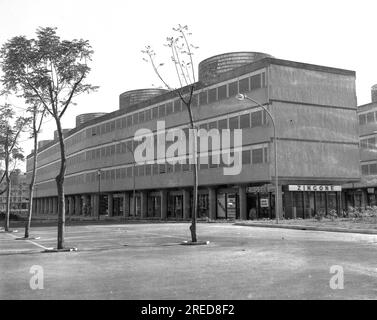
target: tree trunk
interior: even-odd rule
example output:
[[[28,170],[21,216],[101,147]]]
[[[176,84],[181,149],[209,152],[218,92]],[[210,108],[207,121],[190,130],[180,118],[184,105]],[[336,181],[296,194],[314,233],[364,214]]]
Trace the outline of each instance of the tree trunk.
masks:
[[[5,224],[4,228],[6,232],[9,232],[10,220],[10,203],[11,185],[11,180],[10,180],[8,168],[5,169],[7,170],[6,177],[6,184],[7,188],[6,195],[6,209],[5,220]]]
[[[58,197],[58,234],[57,249],[64,249],[64,242],[65,220],[65,212],[64,189],[64,179],[66,168],[66,160],[64,140],[60,119],[57,115],[55,118],[59,140],[61,156],[61,160],[60,171],[58,175],[55,180],[56,180]]]
[[[194,183],[193,190],[193,203],[192,218],[192,222],[190,228],[192,242],[197,242],[196,226],[197,218],[197,206],[198,194],[197,196],[198,190],[198,176],[197,155],[197,151],[196,147],[197,143],[197,135],[195,132],[194,134],[193,145],[194,143],[193,152],[194,161],[193,168],[193,185]],[[194,128],[194,126],[192,122],[190,127]]]
[[[29,238],[29,232],[31,224],[32,213],[33,207],[33,198],[35,179],[36,175],[37,159],[38,152],[37,151],[37,145],[38,137],[37,133],[35,129],[35,118],[34,120],[33,126],[34,132],[34,139],[33,166],[33,170],[31,180],[29,186],[29,201],[28,214],[28,218],[25,227],[25,233],[24,238]]]

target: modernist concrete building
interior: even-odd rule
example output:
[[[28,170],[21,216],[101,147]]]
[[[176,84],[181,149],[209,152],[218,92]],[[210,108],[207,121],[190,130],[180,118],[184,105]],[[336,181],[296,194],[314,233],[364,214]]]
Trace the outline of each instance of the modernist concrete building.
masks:
[[[16,214],[27,214],[27,211],[29,199],[29,192],[26,173],[22,173],[15,175],[16,174],[11,175],[11,184],[10,207],[10,212]],[[0,212],[3,213],[6,211],[6,193],[0,194]],[[0,190],[3,190],[5,187],[5,183],[0,184]],[[2,172],[0,170],[0,176],[2,176]]]
[[[360,182],[345,185],[344,190],[346,206],[349,206],[361,208],[368,206],[377,206],[377,121],[377,84],[371,87],[371,103],[359,106],[357,111],[358,115],[359,125],[360,152],[361,178]]]
[[[239,101],[234,98],[239,93],[245,93],[265,106],[274,116],[277,128],[280,216],[309,218],[320,211],[342,210],[341,185],[356,182],[360,179],[359,150],[355,85],[355,72],[347,70],[277,59],[263,53],[247,52],[238,52],[219,55],[205,60],[199,64],[199,80],[195,85],[193,115],[197,126],[206,129],[242,129],[242,171],[236,175],[223,175],[223,169],[228,165],[214,161],[216,150],[209,150],[210,159],[209,164],[201,162],[199,169],[199,217],[214,219],[225,219],[274,218],[274,163],[273,132],[271,122],[259,105],[246,101]],[[101,215],[163,219],[190,219],[192,202],[192,166],[187,163],[170,164],[160,157],[158,163],[135,163],[132,152],[135,148],[134,134],[138,129],[146,128],[156,134],[157,122],[164,120],[166,128],[181,128],[188,131],[189,118],[187,111],[175,93],[157,89],[145,89],[126,92],[120,95],[119,110],[96,117],[81,116],[77,121],[77,127],[66,133],[65,140],[68,157],[68,164],[65,185],[67,214],[72,215]],[[59,149],[56,138],[39,148],[35,211],[48,214],[57,212],[57,196],[55,180],[59,166]],[[31,171],[32,159],[29,155],[27,163],[27,172]]]

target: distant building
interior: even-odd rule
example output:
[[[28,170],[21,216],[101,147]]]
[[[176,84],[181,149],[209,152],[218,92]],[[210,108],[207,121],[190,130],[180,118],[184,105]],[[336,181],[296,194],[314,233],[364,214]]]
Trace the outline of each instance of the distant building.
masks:
[[[359,133],[360,145],[360,163],[362,176],[360,182],[344,185],[344,190],[346,206],[358,207],[373,206],[377,206],[377,84],[371,87],[371,101],[370,103],[358,106]]]
[[[245,93],[268,108],[274,116],[277,124],[280,210],[282,216],[308,218],[321,211],[335,210],[340,213],[344,207],[341,198],[341,185],[359,182],[360,176],[358,130],[356,109],[355,72],[347,70],[277,59],[263,53],[247,52],[237,52],[215,56],[201,62],[199,66],[199,80],[195,85],[193,112],[196,123],[201,129],[242,129],[242,171],[236,175],[224,175],[225,162],[216,163],[217,150],[211,149],[207,153],[199,152],[199,217],[215,219],[225,219],[274,218],[274,155],[272,126],[265,112],[256,103],[235,100],[237,93]],[[192,202],[192,167],[188,162],[172,164],[166,163],[166,158],[154,158],[152,162],[134,164],[132,152],[136,145],[133,137],[138,129],[145,128],[156,134],[158,121],[165,121],[166,128],[181,128],[187,133],[189,121],[187,111],[175,93],[159,89],[131,90],[121,94],[119,110],[103,115],[82,115],[76,121],[77,127],[66,133],[65,140],[68,162],[65,182],[66,208],[68,215],[96,214],[99,208],[100,213],[112,216],[136,217],[148,219],[190,219]],[[59,169],[59,147],[56,138],[39,147],[37,180],[34,209],[38,213],[57,213],[57,195],[55,179]],[[32,160],[32,154],[27,158],[27,173],[31,174]],[[209,154],[209,164],[201,160]],[[137,196],[133,200],[134,181]],[[188,161],[188,156],[185,152],[182,157]]]
[[[11,213],[20,214],[26,214],[27,212],[29,197],[28,190],[28,186],[26,178],[27,178],[26,173],[22,173],[18,175],[11,175],[11,194],[10,201]],[[0,212],[4,213],[6,210],[6,193],[0,194]],[[0,186],[0,190],[2,190],[6,187],[4,181]]]

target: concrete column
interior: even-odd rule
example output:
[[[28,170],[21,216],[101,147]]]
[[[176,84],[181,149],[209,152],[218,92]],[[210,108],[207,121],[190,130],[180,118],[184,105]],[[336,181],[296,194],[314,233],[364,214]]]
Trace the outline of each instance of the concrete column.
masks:
[[[90,199],[88,195],[83,195],[82,198],[82,214],[84,215],[88,215],[89,213]],[[84,209],[85,207],[85,211]]]
[[[112,217],[114,215],[113,200],[113,194],[111,193],[112,194],[108,194],[108,209],[109,217]]]
[[[99,211],[99,195],[97,194],[92,194],[92,216],[94,217],[98,217]]]
[[[45,197],[47,198],[44,198],[44,214],[48,214],[49,212],[49,198]]]
[[[39,199],[37,198],[34,199],[35,205],[35,212],[34,210],[33,214],[39,214]]]
[[[80,195],[76,195],[75,198],[75,215],[82,215],[82,204],[81,197]]]
[[[162,190],[161,192],[160,190],[161,202],[161,219],[165,220],[167,217],[167,192],[166,190]]]
[[[140,196],[141,194],[141,218],[146,218],[147,216],[148,198],[148,193],[145,191],[141,191]]]
[[[185,189],[183,191],[183,219],[187,220],[190,219],[191,214],[190,209],[190,191]]]
[[[68,198],[69,208],[68,212],[69,216],[75,215],[74,214],[74,198],[75,197],[71,196]]]
[[[129,193],[123,193],[122,199],[123,201],[123,217],[128,217],[130,214],[130,197]]]
[[[240,186],[239,189],[239,205],[240,219],[243,220],[247,220],[247,202],[246,191],[246,187],[244,186]]]
[[[216,189],[214,188],[210,188],[208,189],[209,193],[209,218],[213,220],[217,219],[216,218],[216,204],[217,206],[216,197]]]
[[[48,198],[44,198],[44,214],[48,214]]]
[[[53,214],[55,214],[55,216],[58,212],[58,199],[57,197],[53,197]]]
[[[48,213],[51,214],[53,213],[53,199],[54,198],[50,197],[48,202],[49,204],[49,206]]]

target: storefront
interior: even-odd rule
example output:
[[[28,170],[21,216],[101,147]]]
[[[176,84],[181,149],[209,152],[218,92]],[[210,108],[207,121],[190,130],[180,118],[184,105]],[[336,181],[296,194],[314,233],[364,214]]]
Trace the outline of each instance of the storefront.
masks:
[[[246,188],[247,196],[246,195],[247,202],[246,209],[247,207],[247,219],[251,220],[258,219],[271,219],[275,218],[275,197],[273,192],[273,188],[269,185],[265,185],[261,186],[256,186]]]
[[[218,189],[217,192],[217,218],[220,219],[238,219],[239,217],[238,194],[236,190],[232,188],[229,188],[225,189]]]
[[[341,186],[329,185],[287,185],[283,186],[284,194],[284,206],[285,218],[292,219],[300,218],[305,219],[314,218],[317,214],[324,215],[328,215],[333,212],[341,216]]]

